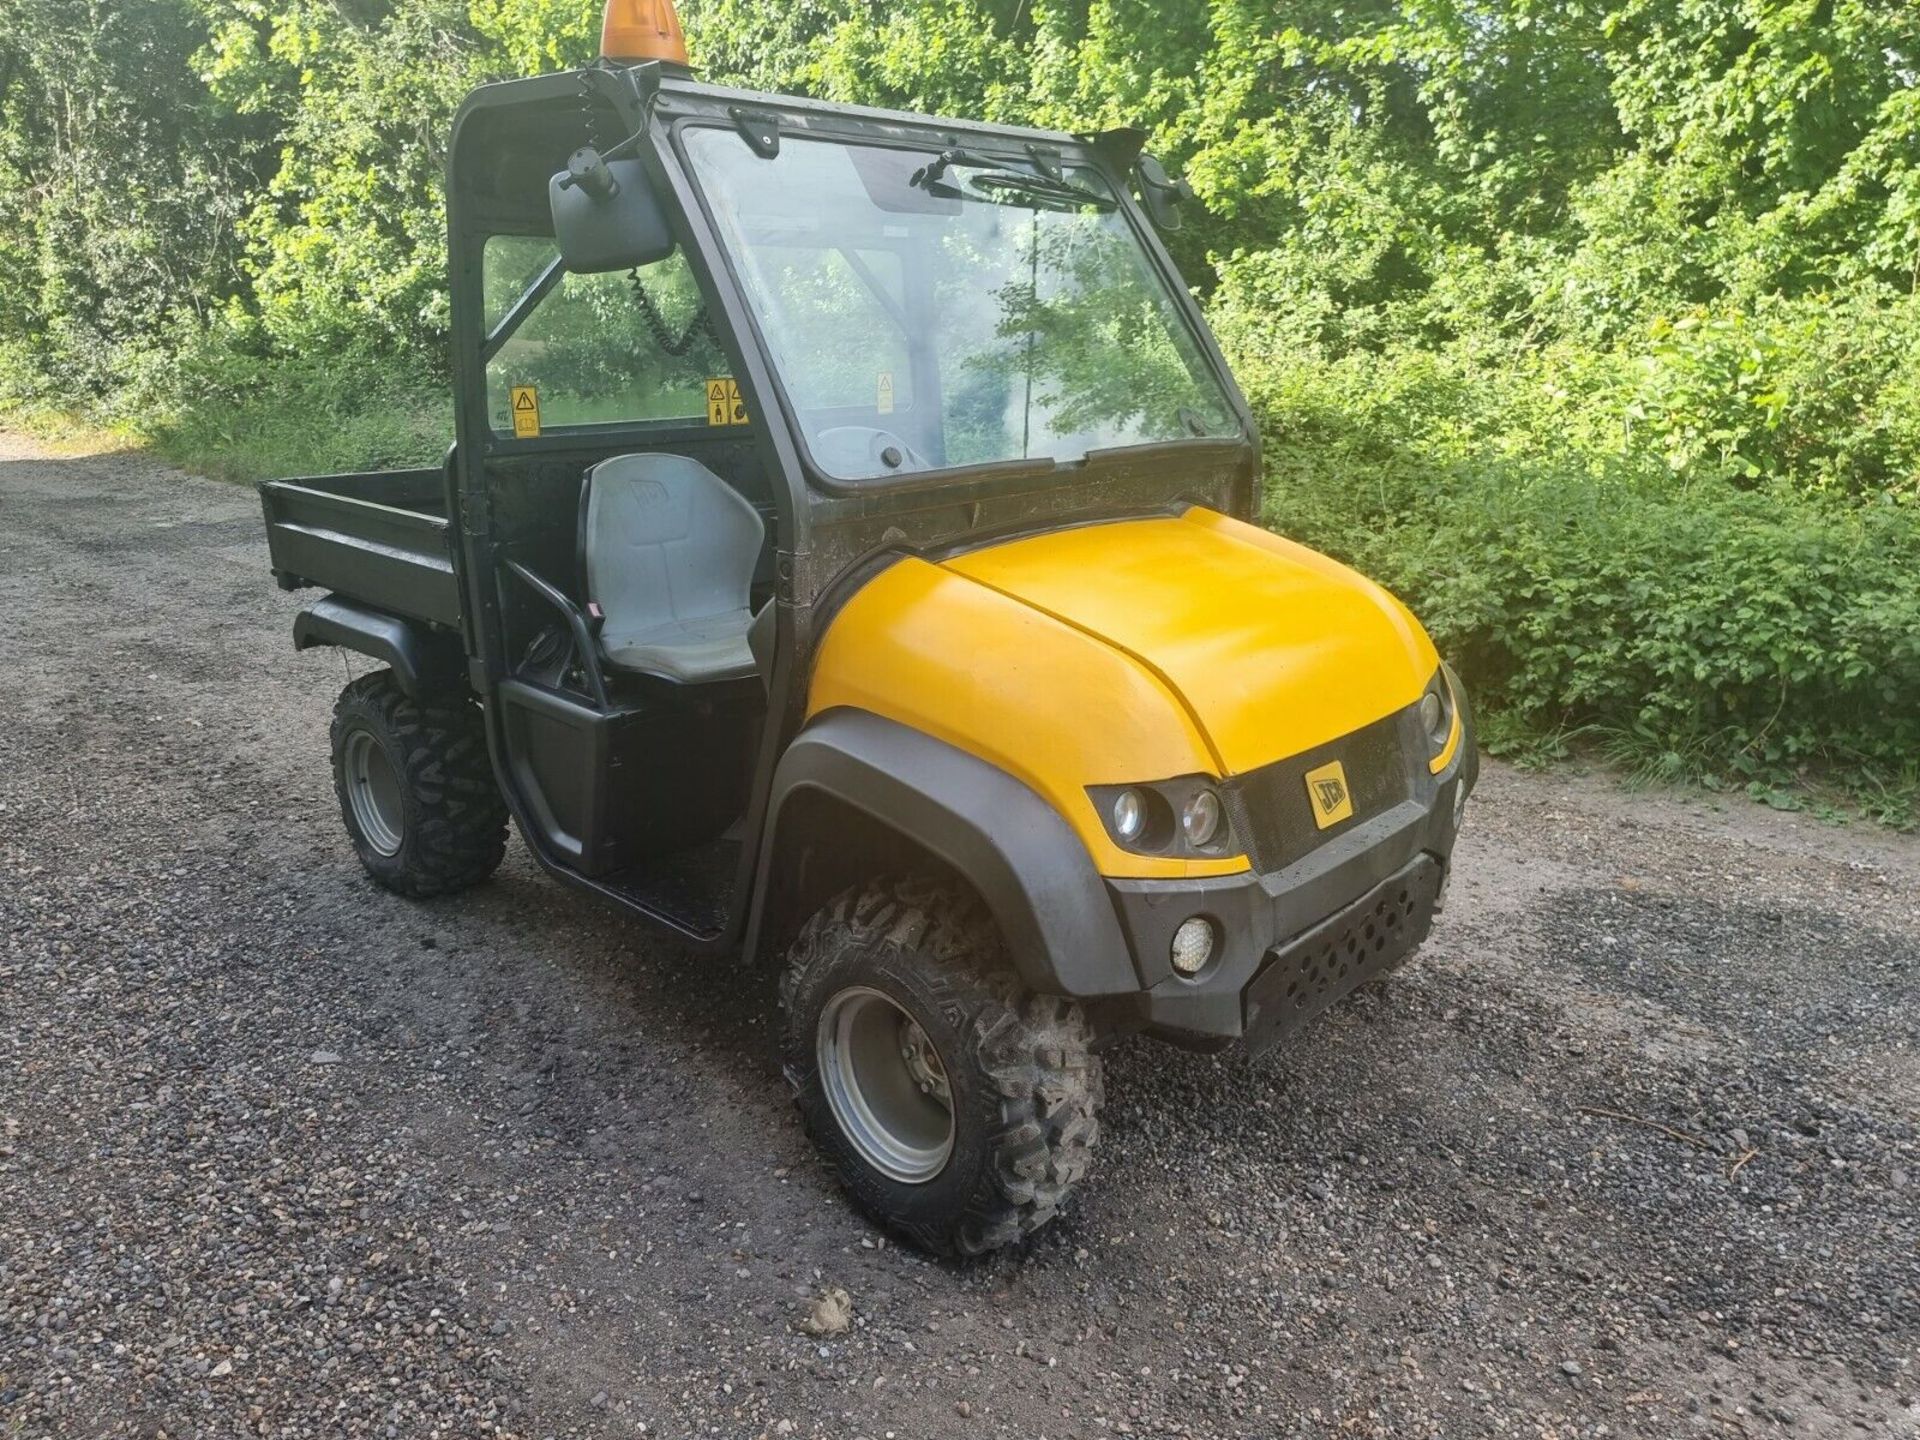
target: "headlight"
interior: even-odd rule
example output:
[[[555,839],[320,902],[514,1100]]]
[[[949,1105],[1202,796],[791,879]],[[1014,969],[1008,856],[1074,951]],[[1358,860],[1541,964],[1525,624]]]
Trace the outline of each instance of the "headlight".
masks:
[[[1231,855],[1234,838],[1217,778],[1205,775],[1194,775],[1150,783],[1089,787],[1088,793],[1110,838],[1121,848],[1133,854],[1217,859]]]
[[[1456,719],[1454,695],[1444,669],[1436,674],[1419,701],[1418,714],[1422,731],[1428,745],[1430,762],[1438,761],[1445,753],[1453,737]]]
[[[1222,819],[1222,809],[1219,796],[1211,790],[1202,789],[1194,793],[1182,809],[1182,828],[1188,842],[1197,847],[1209,845],[1219,835]]]

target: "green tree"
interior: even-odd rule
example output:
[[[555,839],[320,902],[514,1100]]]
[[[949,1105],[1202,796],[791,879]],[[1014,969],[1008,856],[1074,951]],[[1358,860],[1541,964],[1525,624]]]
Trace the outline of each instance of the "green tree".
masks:
[[[129,345],[150,345],[182,323],[202,322],[243,288],[237,222],[266,173],[270,127],[211,102],[193,63],[207,36],[198,11],[186,0],[112,4],[104,0],[0,0],[0,336],[34,342],[47,369],[83,390],[111,379],[111,357]]]

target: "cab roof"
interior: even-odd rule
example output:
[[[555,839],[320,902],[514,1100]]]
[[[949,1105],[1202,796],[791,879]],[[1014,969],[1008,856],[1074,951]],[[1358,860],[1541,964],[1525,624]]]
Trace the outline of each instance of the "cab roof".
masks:
[[[734,107],[777,109],[826,118],[873,122],[878,126],[962,130],[974,134],[990,134],[1012,140],[1053,145],[1091,144],[1093,136],[1033,127],[1017,126],[966,118],[919,113],[715,85],[663,71],[658,84],[658,93],[664,98],[702,101],[726,111]]]

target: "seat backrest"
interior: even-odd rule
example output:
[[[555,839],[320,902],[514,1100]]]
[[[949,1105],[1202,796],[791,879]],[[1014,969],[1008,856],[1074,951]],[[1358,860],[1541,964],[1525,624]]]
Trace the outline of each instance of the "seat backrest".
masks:
[[[751,581],[764,539],[764,524],[752,504],[707,468],[688,457],[666,454],[630,454],[604,460],[589,471],[582,527],[588,598],[600,605],[609,634],[732,612],[748,607]]]

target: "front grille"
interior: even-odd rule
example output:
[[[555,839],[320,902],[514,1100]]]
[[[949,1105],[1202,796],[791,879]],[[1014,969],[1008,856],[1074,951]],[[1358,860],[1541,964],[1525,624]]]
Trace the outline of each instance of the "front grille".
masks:
[[[1258,871],[1269,874],[1295,861],[1344,830],[1409,798],[1409,769],[1403,748],[1401,715],[1397,712],[1321,747],[1237,776],[1223,790],[1235,834],[1246,839],[1250,859]],[[1323,831],[1315,824],[1305,779],[1306,773],[1335,759],[1343,764],[1353,802],[1353,817]]]

